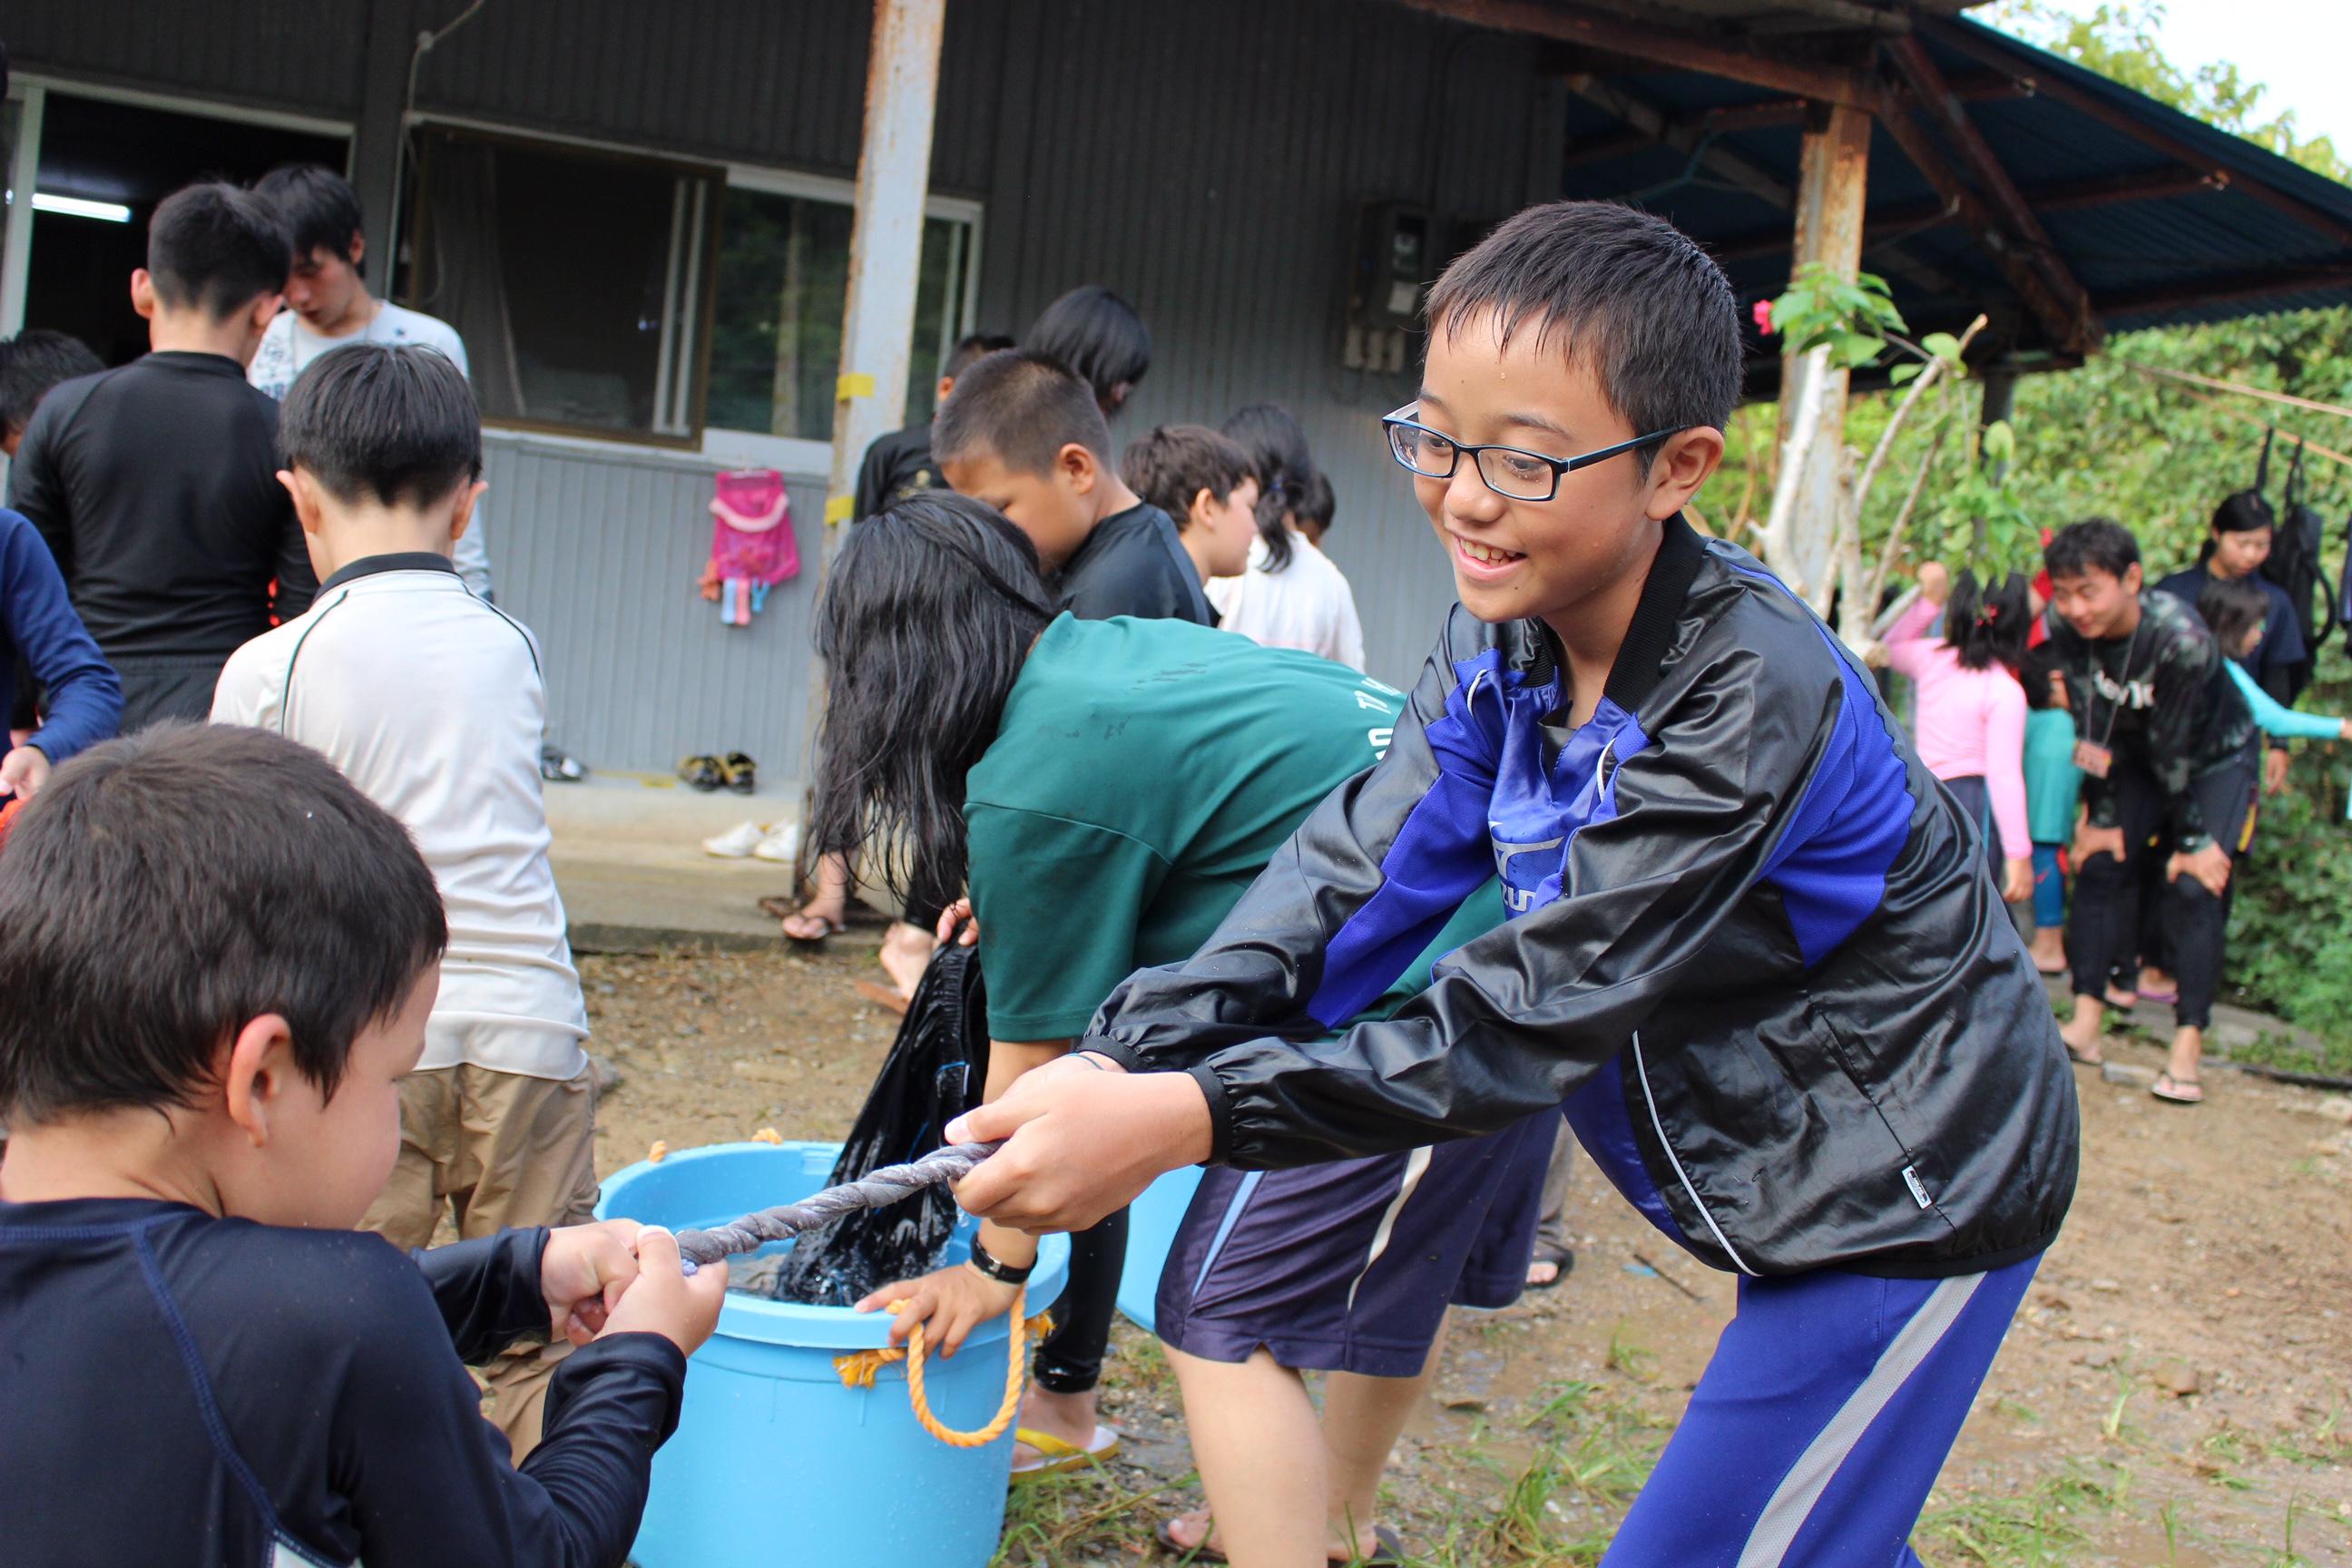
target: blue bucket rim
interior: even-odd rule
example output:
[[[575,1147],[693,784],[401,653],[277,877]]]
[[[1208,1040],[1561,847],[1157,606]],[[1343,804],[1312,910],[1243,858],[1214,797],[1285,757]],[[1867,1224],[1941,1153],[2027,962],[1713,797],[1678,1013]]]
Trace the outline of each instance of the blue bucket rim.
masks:
[[[887,1344],[891,1317],[887,1311],[861,1314],[849,1309],[770,1300],[730,1290],[726,1297],[715,1335],[751,1342],[836,1351],[882,1348]],[[604,1179],[594,1210],[597,1219],[609,1217],[615,1194],[632,1182],[652,1173],[716,1158],[797,1156],[804,1169],[810,1153],[822,1153],[826,1170],[843,1145],[821,1141],[787,1141],[777,1144],[753,1139],[669,1152],[662,1161],[640,1160]],[[1067,1274],[1068,1237],[1056,1235],[1041,1237],[1037,1265],[1030,1281],[1024,1310],[1032,1317],[1059,1297]],[[966,1348],[1003,1342],[1010,1332],[1007,1319],[999,1317],[976,1327],[967,1338]]]

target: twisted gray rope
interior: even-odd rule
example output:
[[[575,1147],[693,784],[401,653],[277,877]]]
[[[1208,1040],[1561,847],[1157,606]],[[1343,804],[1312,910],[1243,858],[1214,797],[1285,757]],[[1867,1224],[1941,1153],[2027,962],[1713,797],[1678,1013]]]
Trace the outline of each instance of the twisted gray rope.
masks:
[[[678,1232],[676,1238],[689,1272],[697,1266],[814,1230],[859,1211],[880,1208],[914,1195],[930,1186],[949,1184],[961,1179],[1000,1146],[992,1142],[945,1146],[912,1163],[878,1168],[863,1179],[822,1190],[803,1201],[749,1214],[725,1226]]]

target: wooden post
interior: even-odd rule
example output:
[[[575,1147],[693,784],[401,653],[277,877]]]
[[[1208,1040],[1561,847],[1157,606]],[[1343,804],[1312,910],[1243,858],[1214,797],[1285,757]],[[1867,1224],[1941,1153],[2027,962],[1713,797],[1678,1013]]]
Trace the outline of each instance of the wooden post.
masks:
[[[906,399],[946,0],[875,0],[861,150],[856,189],[850,259],[822,547],[812,588],[820,596],[852,510],[856,475],[866,446],[901,423]],[[825,661],[813,653],[802,765],[804,782],[814,776],[827,679]]]
[[[1860,109],[1832,105],[1803,134],[1796,205],[1792,272],[1818,261],[1849,280],[1858,274],[1864,232],[1872,116]],[[1832,552],[1840,494],[1840,455],[1843,448],[1849,376],[1843,369],[1819,367],[1824,379],[1818,434],[1800,458],[1792,527],[1767,564],[1802,596],[1813,597],[1822,590],[1834,568]],[[1779,428],[1786,463],[1791,455],[1785,449],[1811,374],[1817,372],[1805,356],[1784,356]]]

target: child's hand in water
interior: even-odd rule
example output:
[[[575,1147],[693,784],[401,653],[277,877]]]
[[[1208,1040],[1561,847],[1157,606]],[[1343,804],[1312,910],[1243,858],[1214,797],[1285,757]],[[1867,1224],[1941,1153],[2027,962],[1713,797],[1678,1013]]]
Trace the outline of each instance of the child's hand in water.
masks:
[[[617,1219],[551,1230],[541,1260],[541,1288],[551,1313],[551,1334],[577,1345],[588,1343],[604,1327],[610,1309],[639,1271],[635,1245],[639,1226],[635,1221]]]
[[[905,1344],[916,1325],[924,1326],[927,1345],[943,1357],[952,1357],[974,1328],[1012,1310],[1020,1288],[985,1277],[969,1265],[957,1264],[919,1279],[885,1286],[856,1303],[856,1311],[871,1312],[901,1301],[907,1305],[895,1314],[890,1337],[892,1345]]]
[[[664,1336],[689,1354],[710,1337],[723,1305],[729,1271],[725,1260],[701,1265],[694,1276],[684,1275],[676,1237],[665,1228],[643,1227],[634,1237],[637,1275],[609,1307],[601,1335],[647,1331]]]

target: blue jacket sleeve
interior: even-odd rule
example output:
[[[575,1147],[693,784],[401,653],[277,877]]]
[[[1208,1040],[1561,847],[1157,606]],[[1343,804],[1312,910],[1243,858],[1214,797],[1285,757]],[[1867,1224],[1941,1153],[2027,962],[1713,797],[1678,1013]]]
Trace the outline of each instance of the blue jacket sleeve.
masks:
[[[122,710],[121,681],[71,606],[64,581],[50,552],[31,522],[16,513],[0,510],[0,629],[23,655],[46,689],[43,721],[29,742],[56,764],[117,733]]]
[[[2284,707],[2235,660],[2225,660],[2223,668],[2249,707],[2260,730],[2276,739],[2341,739],[2345,733],[2343,719],[2304,713]]]

